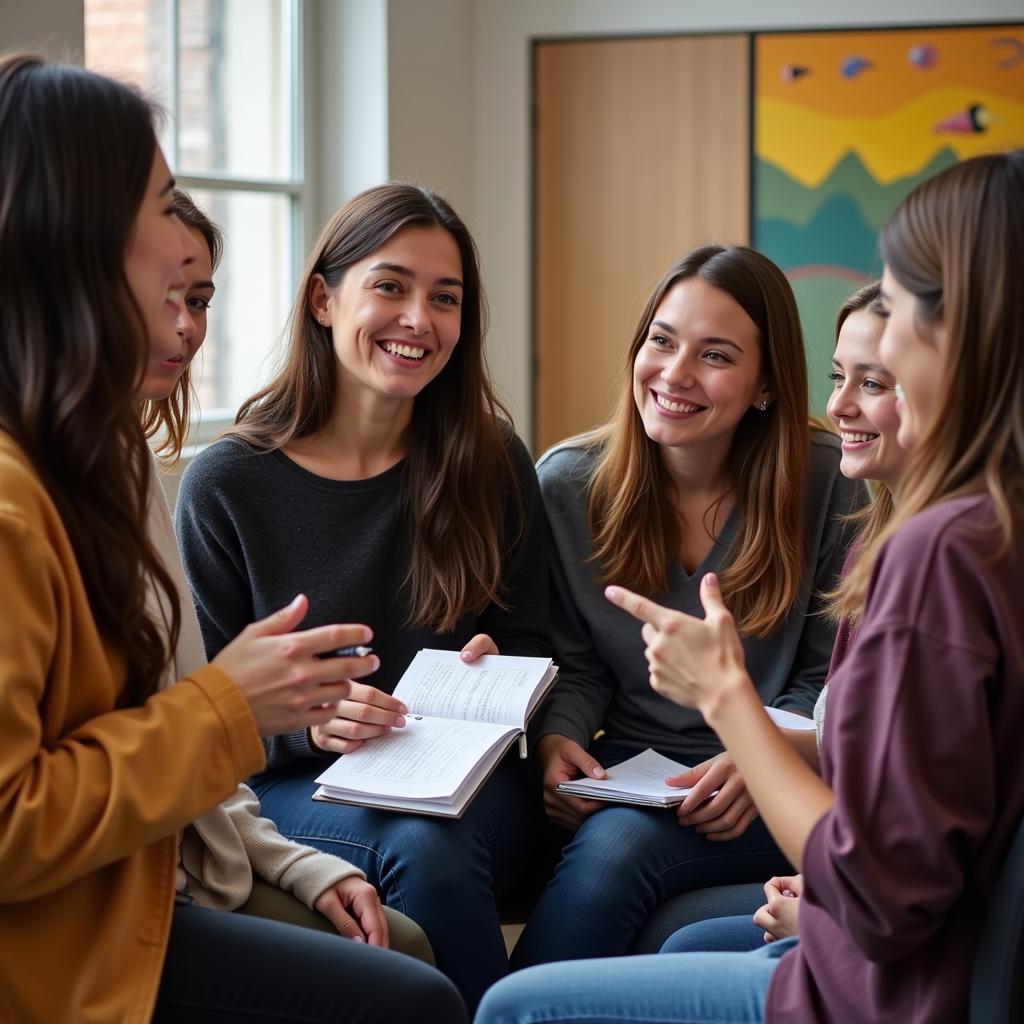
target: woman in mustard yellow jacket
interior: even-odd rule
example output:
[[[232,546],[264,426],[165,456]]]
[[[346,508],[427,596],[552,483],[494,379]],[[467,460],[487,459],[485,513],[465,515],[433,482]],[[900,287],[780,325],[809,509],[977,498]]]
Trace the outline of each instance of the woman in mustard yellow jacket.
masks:
[[[458,997],[444,977],[413,960],[371,946],[386,930],[375,894],[351,871],[337,872],[335,889],[364,942],[216,910],[196,896],[222,868],[212,851],[196,866],[180,839],[196,821],[236,794],[238,782],[264,764],[260,736],[326,721],[354,678],[373,669],[373,658],[320,660],[317,653],[368,640],[364,626],[348,625],[296,631],[306,610],[304,597],[245,631],[209,665],[186,664],[190,625],[182,605],[173,540],[158,529],[151,458],[136,404],[143,384],[187,355],[177,327],[185,299],[185,268],[200,252],[171,205],[172,178],[156,143],[148,105],[132,90],[96,75],[26,57],[0,59],[0,917],[0,1021],[24,1022],[358,1020],[463,1019]]]

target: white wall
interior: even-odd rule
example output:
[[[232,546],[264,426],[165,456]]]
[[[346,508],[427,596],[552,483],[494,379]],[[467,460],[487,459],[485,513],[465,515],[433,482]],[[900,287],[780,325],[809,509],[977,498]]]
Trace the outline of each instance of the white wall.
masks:
[[[0,0],[0,53],[16,49],[28,49],[42,53],[51,59],[81,64],[84,57],[84,23],[83,0]]]
[[[421,180],[446,194],[467,221],[480,246],[492,317],[488,356],[501,391],[510,400],[521,432],[529,436],[532,362],[530,313],[531,47],[535,39],[804,28],[825,28],[1021,20],[1024,15],[1022,0],[979,0],[970,8],[960,0],[905,0],[897,7],[889,0],[861,0],[855,7],[847,1],[741,0],[719,5],[682,0],[309,0],[306,6],[307,50],[314,58],[307,76],[309,195],[307,226],[310,241],[331,212],[358,190],[391,177]],[[80,60],[83,47],[83,0],[0,0],[0,49],[42,45],[52,57]]]
[[[521,434],[529,435],[531,376],[530,190],[531,170],[530,65],[532,40],[539,38],[615,36],[693,32],[901,25],[1020,20],[1024,15],[1022,0],[980,0],[967,6],[962,0],[903,0],[898,5],[886,0],[800,2],[796,0],[736,0],[730,3],[699,3],[676,0],[474,0],[474,121],[473,144],[475,182],[472,221],[481,251],[492,313],[488,359],[504,392],[511,400]],[[391,83],[402,77],[401,67],[390,67]]]
[[[310,183],[306,220],[307,250],[330,215],[352,195],[388,178],[388,29],[386,0],[316,0],[306,4],[306,53],[312,57],[304,77],[307,136],[307,178]]]
[[[389,63],[388,130],[389,173],[392,178],[418,181],[431,186],[447,198],[471,224],[474,199],[473,99],[474,73],[473,54],[475,0],[390,0],[388,7],[388,59]]]

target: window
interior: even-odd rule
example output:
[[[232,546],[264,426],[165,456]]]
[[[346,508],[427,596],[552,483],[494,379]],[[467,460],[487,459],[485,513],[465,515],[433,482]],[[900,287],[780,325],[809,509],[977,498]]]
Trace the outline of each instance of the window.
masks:
[[[85,0],[86,66],[137,84],[168,111],[161,142],[176,179],[225,232],[226,252],[219,271],[208,337],[196,363],[194,374],[201,416],[198,440],[205,440],[233,416],[240,402],[268,380],[291,303],[303,250],[302,213],[304,185],[300,80],[302,31],[300,0]]]

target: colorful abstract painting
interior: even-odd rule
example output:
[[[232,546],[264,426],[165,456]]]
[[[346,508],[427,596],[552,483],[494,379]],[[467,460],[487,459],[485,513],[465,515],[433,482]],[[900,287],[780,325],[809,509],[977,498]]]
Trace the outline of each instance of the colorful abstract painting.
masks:
[[[831,386],[828,379],[835,311],[849,292],[881,270],[876,241],[878,229],[901,198],[921,180],[965,157],[1024,145],[1024,25],[977,28],[919,29],[854,32],[815,32],[756,35],[754,42],[754,133],[752,183],[753,244],[783,267],[794,287],[808,341],[812,406],[821,412]]]

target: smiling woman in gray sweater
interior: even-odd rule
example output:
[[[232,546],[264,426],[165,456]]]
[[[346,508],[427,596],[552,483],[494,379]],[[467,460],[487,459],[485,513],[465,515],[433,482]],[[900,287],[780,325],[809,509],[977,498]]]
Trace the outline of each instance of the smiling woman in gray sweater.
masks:
[[[363,676],[325,724],[275,736],[268,743],[268,770],[252,781],[265,811],[285,834],[356,863],[389,905],[409,915],[426,930],[440,967],[455,981],[470,1007],[508,967],[495,899],[529,868],[539,801],[524,763],[513,756],[497,768],[460,820],[446,820],[311,800],[316,778],[333,759],[404,725],[404,707],[390,694],[415,653],[422,647],[457,649],[467,661],[486,653],[533,655],[547,654],[547,573],[543,508],[530,457],[510,426],[492,390],[483,360],[484,306],[475,247],[467,229],[449,204],[425,188],[395,184],[369,189],[336,213],[314,247],[296,302],[285,367],[274,381],[242,406],[235,429],[192,462],[182,481],[176,524],[208,654],[212,657],[255,608],[277,607],[301,592],[309,596],[309,625],[330,621],[362,623],[373,632],[373,654],[353,660]]]
[[[640,631],[630,617],[604,600],[608,582],[630,586],[678,610],[699,611],[698,580],[710,569],[719,572],[739,619],[745,655],[762,702],[809,716],[827,671],[836,628],[825,616],[820,595],[835,587],[854,528],[843,520],[867,498],[862,486],[840,475],[838,438],[809,429],[805,356],[794,298],[782,271],[752,249],[707,247],[693,251],[668,270],[647,304],[628,351],[629,372],[616,415],[605,428],[548,452],[537,467],[553,540],[551,556],[553,641],[561,675],[532,732],[543,773],[546,809],[551,820],[574,833],[514,952],[515,965],[626,952],[652,910],[671,896],[691,888],[754,879],[781,872],[787,865],[759,818],[730,757],[698,713],[675,705],[650,690]],[[562,795],[557,784],[583,773],[591,776],[648,747],[694,767],[677,781],[695,789],[675,812],[615,806]]]

